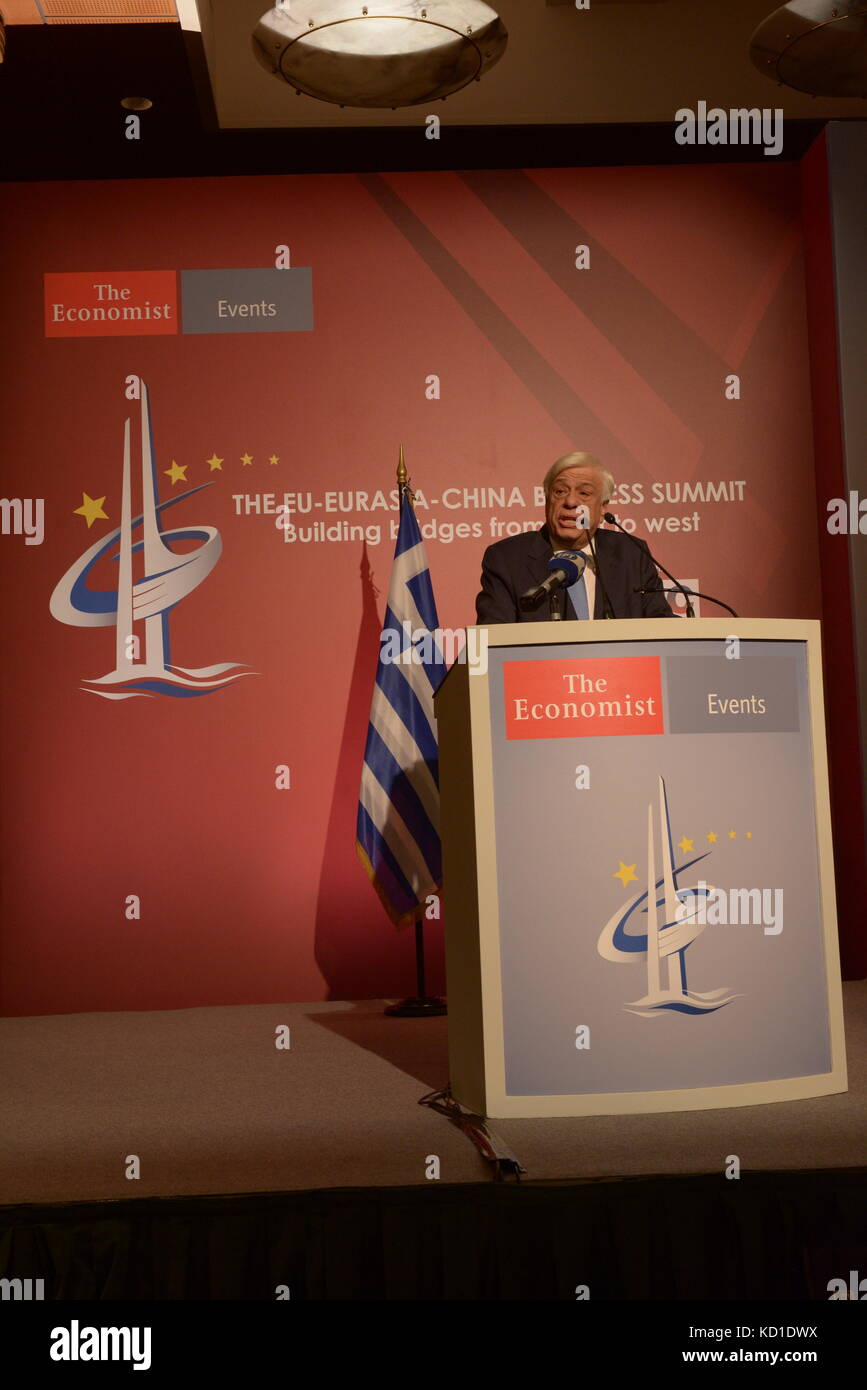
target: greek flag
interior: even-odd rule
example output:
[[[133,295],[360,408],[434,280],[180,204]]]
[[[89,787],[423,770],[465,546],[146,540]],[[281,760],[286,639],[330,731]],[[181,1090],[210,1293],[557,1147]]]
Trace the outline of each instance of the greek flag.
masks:
[[[400,927],[420,917],[427,895],[437,892],[441,884],[441,850],[439,832],[438,748],[432,696],[446,672],[438,645],[438,620],[427,560],[408,488],[402,488],[401,514],[372,701],[359,798],[356,839],[356,853],[391,918]]]

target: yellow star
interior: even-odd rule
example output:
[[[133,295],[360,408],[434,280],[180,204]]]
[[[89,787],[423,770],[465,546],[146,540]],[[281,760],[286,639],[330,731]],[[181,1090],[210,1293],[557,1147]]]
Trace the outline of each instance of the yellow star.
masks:
[[[218,457],[215,453],[205,462],[207,462],[211,471],[219,470],[222,471],[222,465],[223,459]]]
[[[678,848],[684,853],[689,851],[693,851],[694,847],[693,842],[685,836],[678,843]]]
[[[172,460],[171,468],[164,470],[165,475],[169,477],[173,485],[181,480],[186,481],[186,469],[189,465],[178,465],[175,460]]]
[[[706,839],[711,843],[715,843],[718,839],[718,834],[715,832],[708,832]]]
[[[736,833],[733,829],[728,832],[728,839],[732,839],[736,838]]]
[[[611,876],[620,879],[624,887],[631,881],[638,881],[635,871],[636,865],[628,866],[622,861],[618,861],[620,866],[618,871]]]
[[[752,838],[752,832],[745,832],[745,838],[750,839],[748,838]]]
[[[279,457],[273,454],[269,457],[269,465],[277,465],[279,462]]]
[[[82,492],[83,500],[81,507],[74,509],[74,514],[79,514],[85,517],[88,530],[96,519],[109,519],[102,506],[105,500],[105,496],[98,499],[91,498],[87,493]]]
[[[246,452],[241,458],[242,466],[248,466],[252,465],[253,460],[251,456]]]

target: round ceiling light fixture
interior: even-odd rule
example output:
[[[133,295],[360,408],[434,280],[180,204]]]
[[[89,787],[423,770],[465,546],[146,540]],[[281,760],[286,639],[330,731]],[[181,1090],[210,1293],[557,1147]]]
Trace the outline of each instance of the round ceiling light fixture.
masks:
[[[790,0],[766,18],[753,34],[750,43],[750,57],[757,68],[780,83],[815,96],[850,98],[867,97],[867,0]]]
[[[443,99],[478,79],[495,65],[505,50],[509,35],[495,11],[479,0],[394,0],[386,4],[364,3],[359,0],[291,0],[291,4],[279,4],[262,16],[253,34],[253,49],[261,65],[299,92],[336,105],[372,108],[397,108]]]

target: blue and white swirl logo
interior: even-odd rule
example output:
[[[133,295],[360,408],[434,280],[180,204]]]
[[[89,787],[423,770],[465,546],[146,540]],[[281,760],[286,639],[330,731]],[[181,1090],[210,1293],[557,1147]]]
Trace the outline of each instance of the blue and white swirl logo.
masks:
[[[80,627],[116,627],[115,668],[104,675],[86,680],[81,688],[109,700],[159,696],[186,697],[211,693],[252,672],[238,669],[242,663],[226,662],[199,668],[185,668],[171,662],[169,613],[207,578],[222,553],[220,532],[210,525],[189,525],[165,531],[162,527],[162,512],[212,484],[202,484],[163,502],[159,502],[147,387],[141,382],[141,457],[142,511],[132,516],[130,419],[125,422],[120,525],[82,554],[66,572],[51,594],[50,614],[64,624]],[[117,586],[108,590],[91,589],[87,583],[93,569],[105,557],[118,564]],[[195,548],[179,554],[172,549],[172,542],[201,542]],[[143,639],[133,631],[136,621],[144,624]],[[134,579],[134,565],[142,572]]]
[[[686,951],[707,928],[706,904],[718,891],[701,880],[697,886],[683,887],[677,882],[692,866],[709,856],[707,851],[675,867],[666,788],[661,776],[658,785],[662,875],[657,878],[657,854],[653,804],[648,806],[647,888],[617,908],[600,933],[596,949],[605,960],[623,964],[645,960],[647,980],[645,995],[623,1007],[641,1017],[657,1017],[667,1011],[695,1015],[711,1013],[739,998],[723,988],[701,993],[687,988]],[[637,913],[647,917],[642,931],[640,920],[629,929]]]

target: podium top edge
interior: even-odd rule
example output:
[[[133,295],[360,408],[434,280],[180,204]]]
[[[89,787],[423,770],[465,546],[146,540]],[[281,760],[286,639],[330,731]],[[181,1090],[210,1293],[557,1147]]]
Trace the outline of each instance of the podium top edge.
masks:
[[[560,643],[593,643],[612,641],[725,639],[731,637],[758,640],[789,640],[818,641],[821,633],[821,621],[812,619],[724,618],[678,619],[676,625],[669,619],[633,619],[556,621],[467,626],[467,631],[486,631],[488,646],[515,646],[550,645]]]

